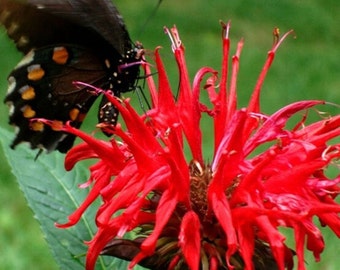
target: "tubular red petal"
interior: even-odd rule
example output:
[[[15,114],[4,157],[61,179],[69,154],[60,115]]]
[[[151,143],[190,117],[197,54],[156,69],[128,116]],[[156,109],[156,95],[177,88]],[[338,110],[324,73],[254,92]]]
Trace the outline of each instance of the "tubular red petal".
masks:
[[[199,270],[200,254],[200,244],[201,240],[200,233],[200,223],[199,219],[196,214],[192,211],[185,213],[181,224],[181,228],[179,236],[179,245],[181,248],[186,261],[190,269],[195,270]]]
[[[248,111],[253,112],[259,112],[260,108],[260,94],[263,83],[269,69],[273,61],[277,50],[283,41],[287,36],[293,32],[292,30],[288,32],[273,46],[273,47],[268,53],[267,59],[258,78],[248,106]]]
[[[101,191],[110,181],[111,177],[111,173],[109,169],[105,170],[101,169],[100,173],[102,174],[100,175],[99,175],[92,188],[88,195],[82,204],[77,208],[75,212],[68,216],[68,222],[64,224],[62,224],[56,223],[56,226],[60,228],[67,228],[76,224],[80,219],[82,215],[91,204],[96,200],[99,195]]]
[[[155,56],[158,74],[158,85],[159,83],[158,89],[159,89],[157,101],[157,106],[154,106],[154,108],[158,108],[161,112],[166,113],[170,113],[174,111],[175,106],[175,102],[170,85],[164,66],[164,65],[159,54],[159,49],[155,50]]]
[[[157,88],[154,81],[152,71],[151,73],[150,65],[146,64],[146,62],[143,62],[142,67],[144,68],[146,80],[149,90],[150,94],[151,104],[152,107],[157,107],[158,105],[158,97]],[[158,50],[159,48],[155,49]],[[161,72],[160,70],[159,72]],[[156,53],[155,54],[156,56]]]
[[[231,120],[231,118],[235,112],[237,107],[237,86],[236,88],[237,82],[237,78],[239,67],[239,60],[240,56],[243,46],[243,40],[241,40],[238,44],[236,54],[233,56],[232,61],[232,72],[230,86],[230,91],[228,99],[227,110],[227,115],[225,125]]]

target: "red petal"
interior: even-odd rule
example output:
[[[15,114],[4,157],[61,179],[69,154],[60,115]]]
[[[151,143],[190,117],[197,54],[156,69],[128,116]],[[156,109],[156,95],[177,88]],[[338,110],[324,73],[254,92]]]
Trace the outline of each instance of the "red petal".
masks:
[[[188,211],[184,216],[182,220],[180,232],[179,237],[179,244],[181,248],[186,261],[190,269],[195,270],[199,270],[200,254],[200,244],[201,240],[200,233],[200,222],[198,216],[192,211]]]

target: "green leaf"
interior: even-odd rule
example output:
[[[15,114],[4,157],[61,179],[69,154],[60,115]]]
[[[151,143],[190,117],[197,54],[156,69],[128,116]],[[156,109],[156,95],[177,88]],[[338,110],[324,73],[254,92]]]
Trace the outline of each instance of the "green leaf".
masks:
[[[88,189],[81,189],[77,186],[88,179],[88,171],[85,166],[77,165],[71,172],[66,172],[64,168],[64,155],[59,153],[41,154],[35,162],[37,152],[32,150],[25,144],[20,145],[14,150],[8,148],[14,134],[0,128],[0,141],[3,146],[5,155],[19,184],[21,190],[23,191],[28,203],[40,225],[46,239],[55,259],[59,265],[61,269],[84,269],[87,247],[84,243],[92,238],[96,229],[94,221],[95,213],[98,208],[99,202],[88,209],[77,225],[68,229],[59,229],[54,226],[55,222],[63,223],[67,221],[67,216],[70,214],[80,205],[87,195]],[[99,257],[97,264],[96,269],[127,269],[127,262],[110,257]]]

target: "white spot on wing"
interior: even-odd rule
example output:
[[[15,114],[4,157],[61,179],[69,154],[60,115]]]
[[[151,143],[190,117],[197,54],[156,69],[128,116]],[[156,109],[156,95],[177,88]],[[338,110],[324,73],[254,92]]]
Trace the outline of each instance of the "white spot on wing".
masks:
[[[9,108],[9,116],[12,116],[13,115],[15,111],[15,107],[12,102],[7,102],[7,104]]]
[[[15,77],[11,76],[8,79],[8,84],[7,95],[11,94],[15,89],[16,87],[16,81]]]
[[[27,45],[29,42],[29,38],[27,36],[23,35],[24,36],[21,36],[17,42],[17,44],[19,47],[23,47]]]
[[[34,60],[34,54],[35,56],[34,50],[32,50],[27,54],[25,55],[23,59],[19,62],[15,68],[16,69],[18,69],[24,66],[29,64],[30,63]]]
[[[27,70],[29,73],[33,71],[41,69],[41,65],[39,64],[33,64],[35,65],[31,65],[27,67]]]
[[[105,59],[105,64],[107,68],[110,68],[111,67],[111,63],[110,63],[109,59]]]
[[[20,94],[21,94],[26,91],[29,87],[28,85],[25,85],[23,86],[18,90]]]
[[[0,14],[0,20],[2,23],[6,22],[6,21],[10,15],[11,13],[8,9],[4,9]]]
[[[11,35],[15,34],[15,31],[16,33],[19,27],[19,24],[16,22],[12,22],[10,26],[7,28],[7,32],[10,37]]]
[[[15,126],[14,130],[14,134],[17,135],[19,133],[20,129],[18,126]]]

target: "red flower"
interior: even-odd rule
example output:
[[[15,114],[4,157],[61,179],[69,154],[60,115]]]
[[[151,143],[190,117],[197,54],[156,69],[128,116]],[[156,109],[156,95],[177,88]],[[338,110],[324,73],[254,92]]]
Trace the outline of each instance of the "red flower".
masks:
[[[306,113],[292,130],[285,125],[293,115],[325,102],[316,100],[301,101],[289,105],[270,115],[262,114],[259,100],[262,83],[280,44],[291,31],[279,39],[277,29],[275,33],[275,41],[257,82],[248,106],[241,109],[237,108],[236,82],[243,41],[239,42],[236,53],[232,58],[231,80],[228,84],[229,28],[228,24],[223,26],[223,63],[220,80],[215,70],[207,67],[200,69],[191,85],[185,63],[184,50],[176,29],[166,30],[172,41],[172,48],[179,68],[180,78],[179,97],[175,101],[157,48],[155,54],[158,79],[158,89],[153,81],[153,76],[146,76],[152,100],[152,108],[140,117],[126,100],[118,100],[106,92],[101,91],[119,110],[126,125],[124,130],[119,124],[110,130],[116,137],[109,142],[101,141],[67,125],[63,129],[81,137],[85,143],[73,148],[66,156],[66,169],[70,170],[79,159],[98,158],[99,162],[90,168],[91,176],[88,184],[91,190],[86,200],[69,218],[69,223],[57,226],[64,228],[76,224],[85,210],[97,197],[101,197],[103,204],[98,210],[96,220],[98,231],[88,245],[86,269],[93,269],[97,258],[101,254],[116,256],[131,261],[129,269],[138,264],[154,269],[231,269],[292,269],[294,252],[285,245],[285,237],[277,228],[288,227],[294,231],[296,245],[295,250],[298,260],[298,269],[304,269],[304,247],[313,252],[317,261],[325,246],[321,233],[313,221],[313,217],[318,217],[323,225],[328,225],[339,238],[340,232],[339,206],[334,200],[339,192],[339,176],[329,180],[324,171],[340,157],[340,145],[330,140],[340,135],[340,116],[326,118],[312,124],[306,124]],[[210,165],[202,153],[202,132],[199,121],[204,112],[213,120],[214,134],[214,155]],[[208,94],[212,109],[200,102],[201,83],[206,75],[207,80],[203,87]],[[123,238],[127,232],[132,232],[137,236],[130,240]],[[145,65],[146,74],[151,74],[149,66]],[[190,148],[190,155],[185,155],[185,148]]]

